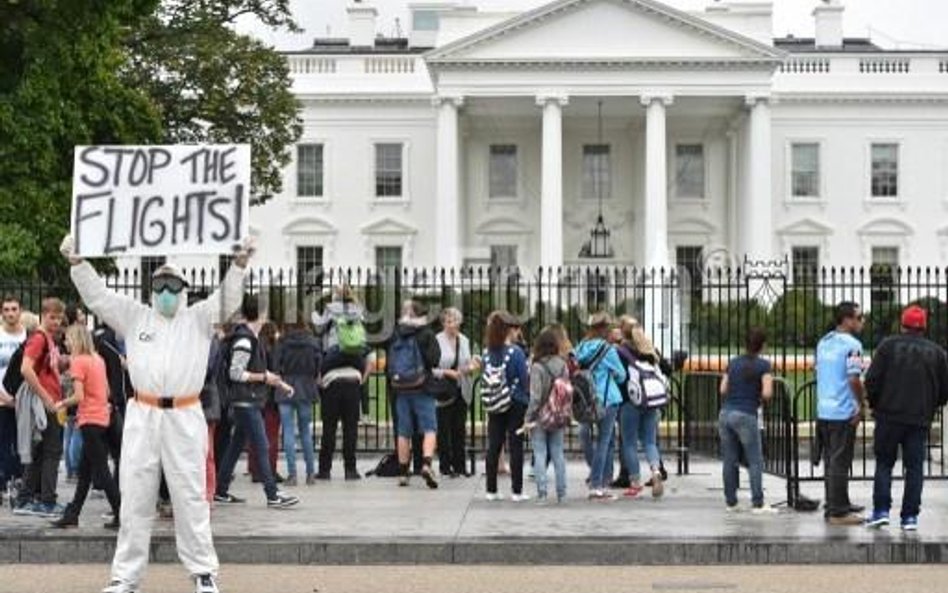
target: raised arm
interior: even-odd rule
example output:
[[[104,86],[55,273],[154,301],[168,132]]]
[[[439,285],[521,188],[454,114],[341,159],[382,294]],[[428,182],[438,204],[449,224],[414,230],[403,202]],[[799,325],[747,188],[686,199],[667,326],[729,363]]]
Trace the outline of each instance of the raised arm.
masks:
[[[145,305],[127,295],[122,295],[108,289],[104,281],[87,261],[83,261],[73,265],[70,274],[72,280],[82,300],[91,311],[119,334],[124,336],[131,327],[138,314],[145,309]]]
[[[222,282],[205,300],[196,304],[192,307],[203,316],[208,327],[216,323],[222,323],[240,308],[243,294],[246,269],[235,261],[230,267]]]

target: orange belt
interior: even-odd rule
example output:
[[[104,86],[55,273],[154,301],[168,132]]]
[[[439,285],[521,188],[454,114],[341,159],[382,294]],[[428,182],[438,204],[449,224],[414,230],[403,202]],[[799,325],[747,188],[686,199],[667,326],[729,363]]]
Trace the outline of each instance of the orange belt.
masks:
[[[196,394],[176,397],[159,397],[152,394],[141,392],[136,392],[135,399],[142,404],[161,409],[178,409],[188,407],[200,403],[200,395]]]

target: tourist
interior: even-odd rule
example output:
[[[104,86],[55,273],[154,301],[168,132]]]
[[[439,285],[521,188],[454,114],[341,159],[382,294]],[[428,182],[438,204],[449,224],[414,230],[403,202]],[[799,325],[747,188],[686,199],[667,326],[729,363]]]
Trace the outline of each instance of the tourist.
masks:
[[[318,396],[317,388],[321,351],[319,344],[311,332],[303,325],[294,325],[280,338],[273,355],[275,371],[293,388],[293,392],[276,391],[276,401],[279,407],[283,434],[283,446],[287,470],[285,485],[289,487],[297,486],[296,447],[296,437],[298,431],[305,463],[305,484],[310,485],[315,483],[316,472],[312,431],[313,405]]]
[[[353,368],[364,374],[366,368],[366,357],[368,350],[363,326],[364,320],[364,309],[351,285],[343,283],[336,286],[333,290],[332,299],[326,306],[322,314],[313,311],[312,321],[317,333],[323,337],[323,355],[321,363],[321,374],[324,375],[330,371],[339,368]]]
[[[234,417],[234,430],[231,440],[218,469],[215,502],[226,504],[244,503],[244,499],[234,496],[229,491],[237,461],[247,442],[255,452],[268,508],[282,509],[296,505],[300,501],[297,497],[278,491],[269,460],[269,447],[261,410],[269,396],[270,387],[278,387],[291,391],[279,376],[267,369],[265,348],[261,343],[260,333],[265,321],[256,296],[247,295],[241,307],[242,322],[235,329],[228,363],[229,391]]]
[[[825,518],[829,524],[843,526],[862,525],[861,507],[853,507],[849,497],[849,478],[854,452],[856,430],[863,417],[863,385],[860,377],[863,371],[862,345],[855,336],[863,329],[863,316],[857,303],[845,301],[836,306],[834,316],[835,328],[823,337],[817,345],[816,358],[817,404],[817,429],[824,466]]]
[[[63,507],[56,502],[59,464],[63,451],[62,425],[58,417],[56,405],[62,398],[59,365],[60,352],[54,340],[61,327],[65,310],[64,304],[57,298],[45,298],[42,303],[40,327],[25,342],[21,371],[24,381],[39,399],[46,411],[46,425],[39,440],[26,447],[31,460],[25,469],[22,488],[19,493],[15,513],[50,518],[56,518],[62,514]],[[19,440],[23,441],[23,415],[17,413]],[[19,446],[20,458],[25,458],[22,442]],[[18,411],[20,406],[29,404],[18,400]],[[33,501],[34,495],[39,497],[38,503]]]
[[[625,319],[620,323],[623,334],[623,343],[617,350],[627,370],[626,389],[622,390],[623,402],[620,412],[620,421],[622,437],[621,452],[623,464],[628,473],[629,484],[624,495],[631,497],[637,496],[643,490],[638,452],[638,445],[642,446],[650,471],[648,483],[652,489],[652,496],[656,498],[663,496],[664,488],[658,439],[658,434],[662,408],[667,404],[670,394],[664,361],[640,325]],[[632,394],[638,395],[633,402]]]
[[[82,454],[78,471],[78,481],[72,501],[65,508],[62,517],[52,524],[58,528],[78,527],[78,519],[92,483],[104,491],[112,511],[112,519],[104,526],[109,529],[119,529],[120,503],[119,491],[108,466],[109,451],[107,434],[110,423],[110,405],[108,397],[109,385],[104,361],[95,351],[92,335],[84,325],[72,324],[65,330],[65,343],[70,353],[70,373],[73,380],[73,395],[55,404],[57,411],[73,406],[77,406],[76,425],[83,435]]]
[[[472,358],[469,338],[459,331],[464,318],[458,309],[450,307],[443,310],[441,317],[442,330],[436,337],[440,350],[440,363],[433,371],[431,389],[436,398],[438,431],[437,440],[440,475],[449,477],[468,476],[466,469],[466,435],[465,424],[472,395],[472,375],[478,368],[477,360]]]
[[[66,408],[67,419],[64,428],[64,457],[66,472],[66,482],[75,484],[82,455],[82,434],[76,424],[76,406]],[[72,397],[72,378],[69,370],[71,353],[59,335],[56,339],[62,356],[60,366],[61,392],[64,399]],[[86,327],[87,320],[85,311],[81,305],[73,303],[66,306],[64,323],[66,328],[76,324]]]
[[[507,311],[494,311],[488,317],[486,331],[486,348],[482,357],[484,369],[481,380],[481,392],[482,402],[488,410],[487,494],[487,501],[503,500],[498,491],[497,480],[501,450],[506,442],[509,459],[513,502],[529,501],[529,496],[523,493],[523,437],[519,432],[523,424],[529,400],[529,377],[525,352],[518,343],[521,323]]]
[[[284,477],[278,473],[277,462],[280,445],[280,431],[281,421],[279,409],[276,400],[276,394],[279,390],[267,386],[265,402],[261,410],[268,447],[268,462],[276,484],[284,483]],[[268,370],[276,373],[274,365],[273,355],[280,332],[275,324],[268,321],[260,328],[258,344],[262,347]],[[248,446],[247,450],[248,458],[248,469],[253,483],[263,483],[263,477],[259,467],[256,452],[253,447]]]
[[[441,353],[436,337],[428,325],[428,321],[420,303],[411,299],[403,303],[401,315],[387,354],[386,372],[395,396],[397,444],[399,468],[399,486],[408,486],[412,435],[416,432],[422,434],[422,460],[421,475],[430,489],[439,487],[431,465],[436,446],[437,423],[435,399],[430,390],[430,381],[433,371],[439,364]]]
[[[542,413],[549,408],[551,399],[556,395],[553,389],[565,389],[572,392],[568,382],[570,373],[567,362],[563,355],[566,348],[559,332],[553,328],[547,327],[538,334],[534,343],[529,379],[530,400],[525,416],[525,425],[529,427],[534,457],[534,478],[537,486],[538,502],[543,503],[548,499],[548,477],[547,466],[551,462],[554,468],[556,493],[557,502],[563,502],[566,496],[566,467],[564,453],[564,438],[566,429],[569,425],[570,408],[566,410],[567,415],[563,422],[556,423],[554,418],[549,424],[544,425]]]
[[[901,528],[905,531],[917,531],[923,485],[927,438],[937,410],[948,403],[948,360],[944,348],[923,336],[927,326],[927,312],[916,304],[904,309],[901,318],[902,334],[884,339],[874,353],[865,378],[867,398],[875,420],[874,438],[875,470],[872,514],[867,521],[869,527],[881,527],[888,524],[892,500],[891,493],[892,470],[901,448],[903,470],[905,478],[901,512]]]
[[[0,497],[6,493],[8,484],[11,480],[19,479],[22,475],[22,469],[16,449],[17,431],[15,409],[15,393],[8,393],[3,384],[11,359],[15,353],[27,339],[27,333],[21,321],[21,304],[16,297],[9,295],[3,297],[0,312],[2,323],[0,327]],[[7,502],[13,507],[15,501],[11,500]]]
[[[582,368],[591,370],[596,388],[596,394],[603,411],[602,417],[595,426],[587,425],[585,431],[584,445],[587,461],[590,465],[589,491],[588,498],[595,500],[611,500],[615,498],[607,489],[612,480],[612,476],[606,474],[611,456],[611,442],[614,437],[615,424],[622,399],[620,386],[626,379],[626,371],[614,346],[607,341],[612,323],[612,316],[605,312],[600,312],[591,316],[586,336],[576,349],[577,361]],[[593,430],[597,432],[593,441]]]
[[[774,508],[765,504],[762,481],[763,471],[763,457],[761,435],[758,425],[758,408],[771,399],[773,392],[773,379],[771,362],[761,356],[767,339],[765,332],[759,328],[751,328],[747,335],[744,354],[731,360],[721,381],[719,391],[723,399],[718,424],[723,460],[722,469],[725,501],[729,512],[738,510],[737,492],[741,451],[747,462],[751,492],[752,512],[756,514],[775,512]]]

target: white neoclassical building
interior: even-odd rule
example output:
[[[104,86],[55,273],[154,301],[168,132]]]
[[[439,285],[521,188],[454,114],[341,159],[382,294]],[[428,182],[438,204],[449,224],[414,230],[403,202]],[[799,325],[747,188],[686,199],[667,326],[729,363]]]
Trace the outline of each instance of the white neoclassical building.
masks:
[[[419,2],[411,6],[410,30],[404,39],[378,36],[376,8],[367,0],[348,6],[348,38],[316,39],[312,47],[286,54],[305,128],[285,177],[284,192],[252,212],[252,231],[259,235],[262,265],[306,270],[316,266],[515,264],[528,267],[593,264],[693,266],[717,258],[788,258],[797,271],[812,265],[939,264],[948,250],[948,51],[888,51],[865,39],[843,38],[844,7],[836,0],[813,1],[816,38],[773,38],[771,2],[713,1],[703,12],[683,12],[657,0],[558,0],[520,14],[483,12],[468,1]],[[609,246],[589,242],[600,210]]]

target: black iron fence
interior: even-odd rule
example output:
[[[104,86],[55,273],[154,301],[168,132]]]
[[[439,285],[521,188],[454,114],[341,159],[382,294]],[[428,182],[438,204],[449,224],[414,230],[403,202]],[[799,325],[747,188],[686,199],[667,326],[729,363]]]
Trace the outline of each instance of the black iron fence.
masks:
[[[688,473],[691,455],[717,455],[718,384],[730,358],[741,353],[744,335],[751,326],[765,327],[769,336],[767,353],[779,378],[774,401],[762,413],[767,472],[787,477],[789,500],[798,497],[800,483],[821,478],[808,460],[814,431],[814,354],[817,341],[832,327],[832,308],[843,299],[860,303],[866,315],[862,339],[867,364],[878,342],[899,330],[899,314],[904,306],[917,302],[929,310],[929,336],[939,344],[948,344],[948,277],[945,270],[875,266],[870,268],[790,269],[787,261],[746,262],[737,269],[713,268],[696,275],[684,270],[650,270],[621,267],[571,267],[554,270],[479,268],[432,270],[317,269],[309,271],[255,269],[248,275],[247,290],[260,295],[277,327],[308,322],[313,311],[322,311],[337,284],[349,284],[365,304],[367,328],[377,370],[366,384],[365,415],[359,429],[359,449],[363,452],[390,451],[394,446],[391,405],[383,373],[385,345],[398,317],[402,301],[410,297],[426,304],[430,318],[437,327],[440,312],[451,306],[463,313],[462,329],[477,350],[483,343],[486,317],[495,309],[507,309],[522,320],[527,345],[541,328],[550,323],[561,323],[575,343],[582,338],[588,316],[599,310],[636,317],[666,357],[675,361],[673,403],[665,410],[660,435],[666,464],[673,456],[679,473]],[[38,310],[42,296],[54,295],[76,300],[71,286],[51,286],[32,281],[0,280],[0,293],[16,295],[28,309]],[[945,478],[944,426],[941,414],[932,427],[927,472],[928,477]],[[112,290],[146,301],[150,294],[149,279],[135,271],[107,278]],[[469,407],[468,436],[472,457],[486,449],[485,415],[476,396]],[[871,421],[862,426],[853,477],[872,477]],[[187,270],[195,299],[210,295],[219,280],[219,270]],[[567,449],[575,454],[581,449],[576,430],[568,431]]]

